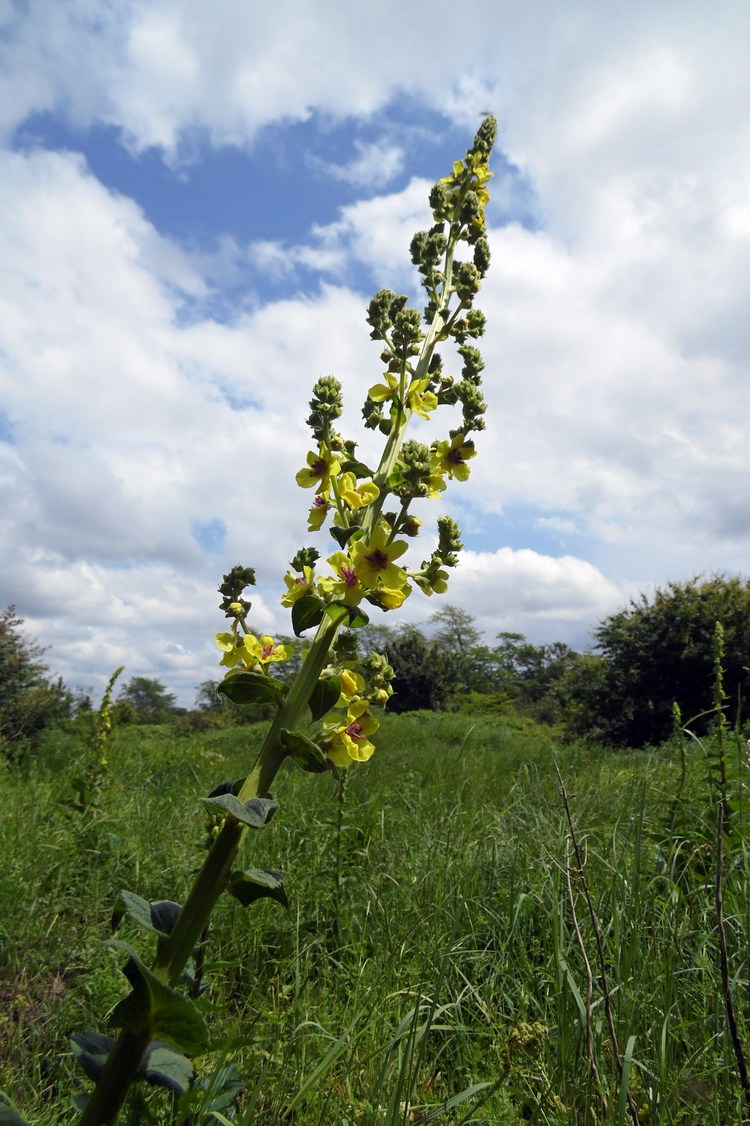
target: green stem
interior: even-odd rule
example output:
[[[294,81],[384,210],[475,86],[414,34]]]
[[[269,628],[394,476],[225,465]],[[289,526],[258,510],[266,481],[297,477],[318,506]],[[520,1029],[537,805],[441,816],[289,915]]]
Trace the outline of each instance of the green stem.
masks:
[[[195,880],[169,938],[161,943],[153,965],[154,971],[172,986],[176,985],[210,917],[216,902],[224,889],[247,828],[228,815]],[[338,631],[346,617],[346,611],[342,609],[337,613],[325,614],[303,664],[264,741],[257,766],[246,779],[238,798],[243,801],[259,796],[265,797],[284,759],[284,750],[281,744],[281,729],[293,730],[299,722],[328,659]],[[116,1121],[151,1037],[149,1028],[137,1032],[123,1030],[109,1056],[105,1068],[79,1121],[79,1126],[112,1126]]]
[[[123,1030],[88,1101],[79,1121],[79,1126],[112,1126],[116,1122],[150,1039],[150,1031],[146,1029],[137,1032]]]

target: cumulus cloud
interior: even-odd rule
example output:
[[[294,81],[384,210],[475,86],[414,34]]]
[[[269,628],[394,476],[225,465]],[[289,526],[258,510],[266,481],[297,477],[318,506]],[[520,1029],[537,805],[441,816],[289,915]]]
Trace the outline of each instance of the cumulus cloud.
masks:
[[[542,3],[479,4],[473,19],[453,19],[446,35],[447,4],[312,7],[290,0],[284,13],[231,0],[101,3],[41,0],[36,5],[0,5],[0,135],[8,139],[33,114],[46,113],[84,131],[94,123],[114,126],[135,157],[155,147],[173,167],[221,144],[252,149],[261,131],[310,118],[363,120],[407,97],[473,130],[485,108],[500,114],[502,152],[516,171],[493,182],[493,263],[480,303],[488,315],[486,395],[491,410],[469,484],[446,502],[457,517],[502,516],[520,507],[561,549],[467,551],[449,597],[484,619],[490,631],[515,628],[542,642],[557,637],[583,645],[586,629],[640,586],[713,569],[746,569],[750,519],[745,411],[750,273],[748,16],[741,0],[726,0],[719,17],[696,0],[608,7],[586,0],[553,9]],[[377,349],[368,339],[360,280],[409,291],[415,286],[407,249],[413,231],[428,224],[427,179],[410,175],[408,147],[393,128],[375,140],[353,137],[349,160],[321,162],[317,170],[368,192],[298,240],[241,242],[230,231],[200,255],[160,233],[133,200],[109,190],[74,152],[0,152],[0,395],[0,533],[9,562],[0,581],[0,601],[16,601],[67,676],[89,682],[126,660],[130,671],[162,676],[182,692],[211,673],[218,559],[209,530],[223,526],[226,567],[241,560],[259,568],[258,625],[284,628],[277,602],[281,571],[298,544],[307,502],[292,484],[307,448],[303,408],[315,377],[333,371],[346,382],[348,428],[377,372]],[[250,299],[220,318],[211,312],[224,284],[240,284],[252,272],[260,280]],[[263,297],[263,278],[287,286],[283,298]],[[407,613],[426,617],[435,606],[412,598]],[[384,190],[403,172],[411,176],[400,191]]]

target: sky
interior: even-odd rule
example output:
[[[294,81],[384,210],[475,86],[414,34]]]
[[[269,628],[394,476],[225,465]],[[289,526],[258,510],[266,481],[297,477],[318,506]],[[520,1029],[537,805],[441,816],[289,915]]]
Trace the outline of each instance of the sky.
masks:
[[[427,600],[418,593],[375,624],[424,623],[447,602],[473,613],[489,644],[500,630],[517,630],[538,644],[560,640],[583,650],[601,619],[657,586],[707,573],[747,574],[750,543],[750,393],[750,7],[745,0],[610,0],[408,1],[279,0],[273,5],[234,0],[0,0],[0,607],[11,603],[66,684],[100,693],[113,669],[160,679],[188,707],[200,682],[220,676],[212,636],[224,626],[216,587],[237,562],[257,570],[251,622],[259,632],[291,633],[288,613],[279,604],[287,562],[304,543],[329,548],[306,531],[307,495],[293,481],[311,445],[304,421],[313,382],[328,372],[342,380],[346,405],[342,429],[368,449],[359,414],[366,390],[381,377],[378,346],[368,338],[366,303],[381,286],[417,295],[408,249],[412,234],[430,224],[428,189],[465,151],[485,111],[500,119],[488,218],[492,263],[478,302],[489,322],[482,346],[488,415],[469,479],[426,508],[414,566],[431,550],[435,516],[446,511],[460,523],[466,548],[447,595]]]

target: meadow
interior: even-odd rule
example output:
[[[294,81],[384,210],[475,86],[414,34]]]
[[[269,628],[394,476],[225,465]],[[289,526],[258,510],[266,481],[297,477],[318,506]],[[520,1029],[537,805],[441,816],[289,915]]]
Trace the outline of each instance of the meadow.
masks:
[[[747,1002],[747,943],[750,932],[743,742],[729,738],[725,763],[732,794],[730,832],[722,834],[723,927],[717,927],[715,791],[711,749],[691,739],[631,755],[561,742],[553,730],[516,718],[418,713],[385,717],[373,759],[351,770],[342,805],[330,777],[284,768],[274,787],[281,811],[267,829],[253,835],[248,863],[285,872],[289,908],[266,898],[248,909],[223,896],[197,970],[213,1043],[200,1064],[201,1085],[182,1099],[139,1085],[122,1120],[134,1123],[412,1123],[609,1123],[717,1124],[743,1122],[744,1098],[726,1018],[721,966],[722,937],[726,938],[728,982],[742,1039]],[[70,1032],[96,1028],[125,992],[121,951],[106,946],[116,894],[126,888],[149,900],[180,899],[203,855],[207,818],[196,798],[243,773],[264,725],[183,733],[171,726],[115,728],[98,812],[93,817],[67,805],[89,752],[72,725],[49,733],[41,752],[27,768],[0,763],[0,848],[0,1086],[37,1126],[66,1121],[72,1095],[86,1084],[67,1048]],[[124,921],[116,934],[146,952],[145,936]],[[578,844],[586,884],[577,869],[573,844]],[[569,823],[555,763],[566,786]]]

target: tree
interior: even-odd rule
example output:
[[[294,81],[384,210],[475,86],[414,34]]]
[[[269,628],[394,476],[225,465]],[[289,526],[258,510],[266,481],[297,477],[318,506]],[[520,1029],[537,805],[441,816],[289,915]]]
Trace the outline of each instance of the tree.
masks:
[[[122,701],[128,702],[135,708],[138,718],[138,722],[150,724],[164,722],[171,718],[177,711],[175,706],[176,698],[158,679],[141,676],[137,676],[130,679],[123,689],[118,699],[118,703]]]
[[[0,752],[13,759],[18,759],[34,746],[42,730],[70,713],[73,697],[60,678],[50,682],[47,667],[42,658],[45,651],[43,647],[24,637],[21,631],[23,620],[17,617],[14,606],[8,606],[0,615]]]
[[[195,698],[195,707],[199,710],[212,710],[222,706],[222,700],[217,691],[220,680],[209,679],[202,682],[198,687]]]
[[[417,627],[407,626],[393,631],[384,653],[396,673],[392,684],[394,692],[388,706],[390,711],[399,712],[418,710],[442,710],[460,683],[460,666],[457,659],[437,641],[429,642]]]
[[[664,741],[671,733],[673,703],[678,703],[684,720],[698,733],[705,731],[711,720],[715,622],[722,622],[725,643],[724,683],[730,720],[744,715],[744,702],[750,683],[750,581],[720,576],[669,584],[649,598],[645,594],[625,608],[605,619],[595,632],[596,647],[602,655],[572,680],[570,691],[579,729],[616,745],[639,747]]]

